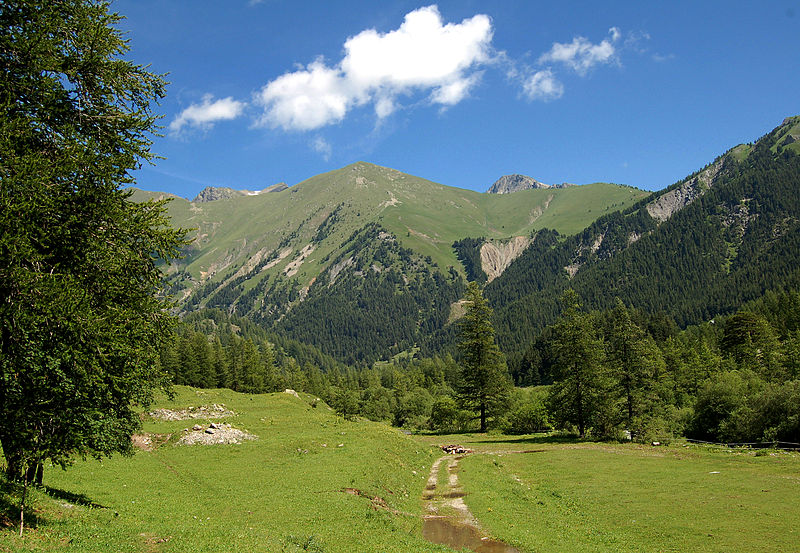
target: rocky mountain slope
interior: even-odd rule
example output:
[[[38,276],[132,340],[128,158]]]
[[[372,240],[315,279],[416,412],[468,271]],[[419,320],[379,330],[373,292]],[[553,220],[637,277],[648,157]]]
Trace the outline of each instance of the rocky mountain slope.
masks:
[[[169,284],[182,312],[213,306],[248,318],[276,331],[298,336],[349,361],[370,361],[420,341],[423,334],[446,323],[450,303],[456,300],[465,274],[452,243],[469,235],[483,236],[497,244],[508,242],[522,244],[541,228],[554,227],[565,233],[577,232],[601,214],[631,205],[648,193],[633,188],[600,183],[561,189],[528,190],[509,195],[490,195],[444,186],[390,169],[360,162],[273,192],[257,194],[210,191],[191,202],[177,198],[169,205],[174,225],[196,229],[193,244],[185,250],[185,257],[169,268]],[[366,317],[335,318],[347,305],[359,305]],[[511,258],[511,254],[494,258],[493,276],[503,272]],[[342,351],[337,344],[349,343],[346,335],[358,336],[361,346]],[[386,308],[396,299],[404,306],[393,322]],[[341,323],[323,329],[309,324],[315,320],[337,320]],[[160,195],[138,191],[136,200]],[[344,255],[357,243],[359,252]]]
[[[504,175],[494,182],[487,192],[491,194],[508,194],[524,190],[535,189],[564,188],[575,185],[569,183],[565,183],[550,185],[542,183],[531,177],[519,174],[513,174],[509,175]]]
[[[274,192],[279,192],[289,187],[284,183],[279,183],[259,191],[237,190],[227,187],[215,187],[209,186],[203,189],[192,201],[194,203],[201,203],[227,199],[239,196],[251,196]]]

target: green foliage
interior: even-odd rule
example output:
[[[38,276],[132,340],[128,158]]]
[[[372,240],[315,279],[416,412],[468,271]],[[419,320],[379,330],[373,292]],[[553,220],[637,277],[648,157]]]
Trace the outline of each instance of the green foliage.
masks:
[[[400,246],[396,237],[377,224],[370,224],[356,231],[343,245],[338,256],[309,289],[305,299],[292,307],[288,314],[274,326],[283,334],[312,345],[344,362],[352,364],[370,364],[413,347],[427,336],[445,325],[449,315],[451,303],[457,300],[463,292],[463,281],[458,274],[443,275],[427,260],[410,250]],[[271,315],[255,317],[259,321],[269,324],[273,320]]]
[[[534,401],[520,405],[509,413],[507,417],[508,423],[507,432],[511,434],[528,434],[549,431],[552,427],[550,421],[550,417],[544,401],[538,397],[538,401]]]
[[[694,410],[695,414],[688,434],[692,437],[713,441],[734,441],[742,435],[741,430],[734,430],[730,428],[732,415],[736,412],[741,420],[743,408],[748,411],[747,398],[758,394],[764,383],[753,373],[749,371],[727,371],[715,375],[707,380],[699,390]]]
[[[641,418],[644,414],[653,412],[653,402],[657,401],[655,395],[658,380],[664,369],[664,363],[661,353],[654,340],[640,327],[632,319],[629,311],[618,297],[616,304],[610,315],[605,335],[607,351],[606,362],[613,380],[617,383],[615,395],[619,396],[624,407],[626,425],[630,429],[635,418]]]
[[[563,296],[564,312],[553,328],[554,383],[550,391],[549,401],[555,421],[560,427],[571,424],[576,426],[582,439],[590,428],[595,427],[604,435],[612,415],[609,403],[609,382],[607,372],[604,366],[604,344],[602,339],[598,337],[590,315],[580,311],[577,294],[569,288]]]
[[[76,455],[100,455],[130,451],[130,434],[141,424],[133,406],[150,402],[154,390],[168,386],[166,375],[156,367],[156,348],[168,335],[173,321],[162,293],[162,266],[177,254],[185,232],[170,228],[164,201],[134,203],[122,187],[132,182],[131,172],[154,157],[149,149],[157,118],[151,106],[164,96],[165,80],[122,58],[129,46],[117,26],[120,16],[108,12],[109,3],[79,0],[40,2],[18,0],[4,3],[0,10],[0,156],[0,356],[0,436],[9,474],[18,478],[25,467],[39,465],[46,459],[65,466]]]
[[[752,370],[758,373],[764,378],[770,380],[776,380],[780,378],[779,359],[778,360],[779,348],[777,338],[766,319],[756,314],[741,311],[728,318],[725,322],[723,334],[720,344],[721,350],[732,358],[742,368]]]
[[[464,268],[468,281],[474,281],[480,284],[486,283],[488,277],[482,268],[480,249],[485,241],[484,237],[479,238],[465,238],[453,242],[453,247],[459,260]]]
[[[477,412],[480,423],[480,431],[485,433],[489,419],[498,415],[504,410],[510,386],[511,386],[504,357],[496,344],[491,319],[492,311],[482,294],[480,286],[475,282],[470,282],[467,287],[465,316],[460,320],[460,339],[459,348],[461,355],[460,361],[462,368],[459,394],[467,409]]]

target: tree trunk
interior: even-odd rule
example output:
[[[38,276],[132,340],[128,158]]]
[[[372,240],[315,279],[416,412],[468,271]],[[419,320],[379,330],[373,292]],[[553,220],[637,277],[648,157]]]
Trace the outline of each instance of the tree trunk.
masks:
[[[577,410],[577,415],[579,432],[579,436],[582,440],[585,436],[585,425],[583,409],[583,400],[581,390],[580,382],[576,382]]]
[[[483,402],[480,406],[480,432],[486,432],[487,428],[486,417],[486,406]]]
[[[24,524],[24,515],[25,507],[27,496],[28,480],[27,475],[27,471],[23,471],[24,477],[22,498],[20,504],[20,527],[19,534],[21,538],[23,536]]]
[[[27,469],[25,478],[27,482],[40,486],[42,485],[43,473],[43,462],[33,462]]]

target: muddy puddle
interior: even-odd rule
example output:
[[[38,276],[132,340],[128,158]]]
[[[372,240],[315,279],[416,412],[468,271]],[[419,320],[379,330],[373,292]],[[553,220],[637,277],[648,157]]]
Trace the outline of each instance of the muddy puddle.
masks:
[[[478,529],[473,526],[458,523],[447,517],[431,516],[425,518],[423,522],[423,537],[433,543],[447,546],[455,550],[467,548],[478,553],[519,553],[519,550],[506,544],[481,535]]]
[[[518,549],[488,537],[480,530],[478,522],[464,502],[465,492],[459,485],[458,474],[459,470],[458,463],[464,456],[452,457],[441,457],[433,464],[427,484],[422,497],[428,513],[423,519],[423,537],[433,543],[446,546],[459,551],[466,548],[478,553],[519,553]],[[440,482],[439,469],[444,462],[447,467],[447,475]]]

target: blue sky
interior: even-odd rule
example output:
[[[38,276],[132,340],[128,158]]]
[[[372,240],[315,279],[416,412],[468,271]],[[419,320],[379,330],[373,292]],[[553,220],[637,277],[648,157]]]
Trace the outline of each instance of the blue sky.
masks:
[[[546,183],[608,181],[657,191],[705,165],[729,147],[758,138],[790,115],[800,114],[800,7],[794,2],[637,2],[443,1],[436,4],[400,1],[118,0],[111,7],[127,18],[120,26],[129,33],[132,60],[169,76],[168,94],[160,106],[165,129],[152,148],[165,159],[136,173],[138,187],[192,197],[207,185],[257,190],[282,181],[291,184],[362,159],[448,185],[484,191],[503,174],[523,173]]]

